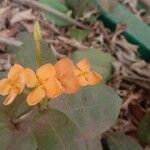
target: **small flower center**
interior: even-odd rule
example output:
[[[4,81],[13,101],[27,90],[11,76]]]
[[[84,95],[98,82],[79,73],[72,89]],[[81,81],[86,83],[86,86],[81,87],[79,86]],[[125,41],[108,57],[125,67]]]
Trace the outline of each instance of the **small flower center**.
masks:
[[[78,76],[78,77],[83,76],[85,76],[89,73],[87,72],[81,72]]]

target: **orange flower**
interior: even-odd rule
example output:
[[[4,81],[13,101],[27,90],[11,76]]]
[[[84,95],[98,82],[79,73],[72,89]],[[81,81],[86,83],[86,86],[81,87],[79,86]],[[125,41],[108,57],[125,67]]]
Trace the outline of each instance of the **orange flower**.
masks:
[[[56,76],[56,71],[54,67],[50,64],[46,64],[37,69],[36,74],[31,70],[32,69],[27,68],[24,70],[24,74],[25,80],[27,87],[34,88],[35,88],[27,97],[27,103],[30,105],[36,105],[38,103],[46,96],[50,98],[52,98],[56,97],[62,93],[62,87],[60,82],[56,79],[55,74]]]
[[[85,59],[81,60],[78,64],[77,62],[77,66],[74,70],[75,74],[78,78],[80,85],[84,86],[89,85],[94,85],[101,81],[102,79],[102,77],[100,75],[93,71],[91,71],[89,61],[88,63],[87,59]]]
[[[23,71],[23,67],[21,65],[15,64],[14,65],[10,70],[8,73],[7,78],[0,80],[0,95],[6,96],[7,95],[8,95],[4,101],[4,105],[8,105],[12,103],[16,97],[18,93],[19,95],[23,90],[25,86],[25,83],[21,75],[22,71]]]
[[[61,83],[63,88],[64,92],[69,94],[77,92],[79,90],[80,86],[79,82],[77,78],[74,73],[74,67],[75,67],[70,59],[66,58],[62,58],[64,59],[59,60],[54,66],[56,70],[56,76]]]

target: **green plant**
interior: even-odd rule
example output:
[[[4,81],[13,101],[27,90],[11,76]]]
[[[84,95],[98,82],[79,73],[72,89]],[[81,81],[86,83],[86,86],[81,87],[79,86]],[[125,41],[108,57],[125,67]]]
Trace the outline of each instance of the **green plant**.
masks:
[[[17,96],[14,102],[7,106],[3,106],[3,99],[1,96],[0,113],[0,131],[1,135],[0,140],[0,149],[5,150],[9,149],[14,150],[18,149],[23,150],[29,149],[32,150],[51,150],[61,150],[59,149],[68,150],[93,150],[97,150],[102,149],[100,141],[101,135],[111,127],[115,122],[118,117],[120,109],[121,100],[115,92],[109,87],[105,85],[101,84],[96,84],[98,85],[82,87],[79,91],[75,90],[74,94],[62,94],[56,98],[48,99],[47,98],[40,101],[39,105],[32,106],[32,107],[27,104],[25,100],[27,96],[31,91],[31,89],[26,90]],[[20,64],[25,68],[27,67],[35,70],[41,66],[46,63],[54,64],[56,61],[56,59],[47,45],[44,41],[41,41],[40,31],[38,27],[35,31],[34,39],[31,35],[18,50],[18,52],[16,55],[16,63]],[[96,62],[96,66],[101,68],[102,67],[106,69],[110,64],[105,64],[107,61],[103,63]],[[67,72],[72,73],[68,68],[63,68],[64,64],[60,69],[64,70],[68,69]],[[30,82],[37,86],[40,86],[32,82],[33,78],[31,78]],[[43,77],[48,74],[43,73]],[[16,85],[19,81],[14,83],[16,87]],[[4,104],[8,105],[8,101]],[[70,80],[72,76],[69,76]],[[30,84],[29,87],[33,87]],[[1,83],[0,90],[2,87]],[[90,61],[91,63],[95,62]],[[1,77],[3,78],[3,74]],[[98,79],[100,79],[98,75]]]

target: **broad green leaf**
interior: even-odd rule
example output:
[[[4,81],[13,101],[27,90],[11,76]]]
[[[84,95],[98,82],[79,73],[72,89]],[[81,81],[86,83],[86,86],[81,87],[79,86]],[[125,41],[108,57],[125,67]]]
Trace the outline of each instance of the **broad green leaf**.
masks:
[[[79,41],[81,41],[85,40],[85,39],[88,35],[90,32],[89,30],[85,30],[74,28],[70,28],[69,31],[69,35],[73,38],[74,38]]]
[[[90,49],[88,50],[79,50],[73,53],[72,56],[72,57],[75,62],[79,62],[80,60],[84,58],[88,59],[91,65],[92,65],[92,69],[96,71],[101,74],[106,82],[111,78],[112,68],[112,62],[116,59],[109,54],[101,51],[102,50],[96,49]]]
[[[75,17],[78,18],[76,17],[80,17],[84,14],[83,13],[87,7],[89,2],[89,0],[65,0],[65,2],[68,7],[68,8],[72,9]]]
[[[31,110],[32,107],[28,106],[26,102],[26,99],[27,95],[23,94],[19,94],[21,95],[18,95],[15,99],[13,103],[7,106],[4,106],[3,103],[3,99],[4,101],[5,97],[0,96],[0,101],[1,99],[0,105],[0,109],[12,119],[12,118],[16,118],[26,113],[30,110]]]
[[[84,143],[83,139],[81,138],[78,130],[76,125],[70,120],[62,113],[58,111],[51,109],[39,115],[33,122],[33,130],[36,140],[39,149],[42,150],[65,150],[85,150]]]
[[[85,143],[89,144],[89,141],[86,141],[81,137],[76,125],[70,120],[62,113],[58,111],[52,109],[45,112],[37,112],[37,111],[31,114],[30,115],[27,119],[24,119],[17,123],[16,125],[12,124],[12,122],[10,116],[10,111],[12,114],[15,106],[18,111],[17,105],[13,105],[12,104],[13,108],[9,107],[8,108],[8,113],[4,108],[0,110],[0,135],[1,133],[0,142],[0,149],[5,150],[5,149],[10,150],[27,150],[25,149],[33,150],[37,150],[37,148],[41,150],[61,150],[59,149],[66,150],[86,150],[85,145]],[[98,143],[94,143],[94,145],[96,144]]]
[[[37,148],[37,146],[33,136],[31,132],[26,129],[28,128],[24,128],[24,129],[18,125],[17,128],[12,124],[10,118],[1,111],[0,114],[0,145],[0,149],[3,150],[25,150],[29,149],[32,150],[36,150]]]
[[[28,133],[27,131],[23,131],[27,129],[24,129],[24,130],[18,131],[11,131],[12,135],[10,141],[6,144],[8,144],[7,148],[8,146],[8,150],[37,150],[38,147],[35,139],[33,134],[32,133]]]
[[[51,109],[44,112],[35,112],[31,114],[26,119],[22,120],[16,124],[13,124],[9,117],[1,111],[0,114],[0,135],[1,133],[0,142],[0,149],[5,150],[27,150],[25,149],[34,150],[61,150],[94,150],[102,150],[101,147],[100,143],[98,139],[92,139],[83,137],[80,133],[75,123],[70,120],[67,116],[59,111],[52,109]]]
[[[141,141],[145,144],[150,144],[150,113],[147,113],[144,117],[140,123],[138,130],[138,135]]]
[[[61,2],[61,0],[39,0],[40,3],[41,1],[41,3],[51,7],[67,15],[67,14],[69,11],[67,7],[66,7],[64,3]],[[45,13],[48,18],[49,19],[55,23],[56,25],[61,26],[67,26],[71,24],[67,21],[51,13],[47,12],[45,12]]]
[[[24,42],[29,36],[30,35],[26,32],[20,32],[16,35],[15,40],[16,40]],[[12,53],[16,54],[18,52],[18,48],[16,46],[8,45],[7,48],[7,53]]]
[[[6,115],[1,112],[0,115],[0,136],[1,134],[0,139],[0,149],[5,150],[7,147],[8,141],[10,141],[11,137],[11,133],[9,127],[8,129],[8,125],[9,125],[7,121],[7,117],[5,116]]]
[[[7,71],[0,71],[0,80],[6,77],[7,75]]]
[[[86,150],[103,150],[100,140],[100,137],[92,138],[87,137],[89,138],[85,139],[85,144],[86,142],[85,146],[86,144]]]
[[[94,86],[91,86],[83,88],[78,92],[76,94],[70,95],[64,94],[54,100],[50,101],[49,104],[50,108],[53,108],[59,110],[67,115],[79,128],[81,132],[82,136],[89,137],[94,137],[98,135],[99,135],[107,130],[114,124],[118,117],[120,109],[121,104],[121,100],[115,92],[110,88],[104,85],[98,85]]]
[[[108,11],[110,10],[117,4],[118,0],[65,0],[66,5],[71,9],[75,12],[74,13],[75,17],[81,17],[85,11],[87,9],[93,6],[94,5],[100,10]]]
[[[115,7],[116,3],[117,5],[118,0],[93,0],[94,3],[95,1],[95,5],[96,4],[98,8],[100,8],[105,11],[111,11],[112,8]],[[93,1],[91,1],[91,2],[92,2]]]
[[[23,65],[25,67],[29,67],[33,69],[36,69],[37,67],[36,60],[36,56],[34,48],[34,41],[32,36],[30,36],[23,44],[22,46],[18,48],[18,52],[16,54],[16,63]],[[41,42],[42,52],[42,56],[43,64],[48,63],[55,63],[56,61],[56,59],[52,52],[49,48],[47,44],[43,41]]]
[[[116,132],[118,133],[113,133],[107,134],[107,141],[109,149],[110,150],[142,150],[142,147],[137,143],[136,142],[136,141],[132,139],[132,138],[125,135],[121,133],[120,133]]]

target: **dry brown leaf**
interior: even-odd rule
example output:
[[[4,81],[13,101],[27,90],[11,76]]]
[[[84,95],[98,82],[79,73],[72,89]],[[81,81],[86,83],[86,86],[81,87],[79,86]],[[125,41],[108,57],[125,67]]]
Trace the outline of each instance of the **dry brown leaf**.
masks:
[[[15,29],[6,29],[1,31],[0,33],[0,37],[11,38],[9,37],[14,37],[17,32],[18,31],[14,28]],[[6,45],[1,43],[0,44],[0,50],[4,52],[6,47]]]
[[[147,145],[144,150],[150,150],[150,145]]]
[[[66,56],[58,52],[53,45],[52,43],[51,46],[50,45],[52,52],[53,50],[53,55],[54,53],[55,57],[59,59],[62,58],[66,57]]]
[[[10,14],[10,7],[8,6],[6,7],[0,8],[0,30],[7,28],[6,27],[6,20]]]
[[[21,23],[29,33],[33,33],[34,28],[34,24],[32,23],[33,24],[25,22],[24,21],[22,22]]]
[[[3,30],[0,32],[0,36],[5,37],[14,37],[17,32],[17,29],[13,28],[14,29],[7,29]]]
[[[139,124],[139,123],[142,119],[146,113],[146,112],[139,104],[135,103],[130,103],[128,109],[129,109],[129,113],[131,117],[133,122],[137,125]]]
[[[127,98],[122,105],[122,109],[124,110],[128,110],[128,107],[130,103],[132,103],[138,99],[139,99],[139,95],[136,95],[132,93],[128,96],[128,100]]]
[[[12,18],[10,22],[12,25],[18,22],[24,21],[27,20],[35,20],[36,18],[33,14],[31,9],[27,9],[29,10],[22,11],[18,13],[15,14]]]
[[[10,69],[11,68],[13,63],[14,63],[14,56],[9,54],[1,54],[0,57],[0,70],[6,71]]]
[[[135,72],[140,76],[143,77],[147,77],[145,78],[149,79],[149,83],[150,81],[150,64],[148,64],[143,60],[142,60],[138,62],[133,64],[131,67],[131,69]]]
[[[59,36],[58,38],[63,42],[75,48],[80,49],[88,49],[88,47],[87,47],[81,43],[74,39],[71,39],[64,37]]]
[[[119,23],[121,24],[118,24],[112,38],[111,42],[114,43],[116,43],[114,42],[118,39],[116,38],[125,31],[127,27],[127,25],[125,24]]]
[[[115,42],[115,43],[124,49],[128,52],[132,51],[137,52],[138,46],[130,43],[124,38],[126,37],[121,36],[120,38],[122,39],[117,39]]]

